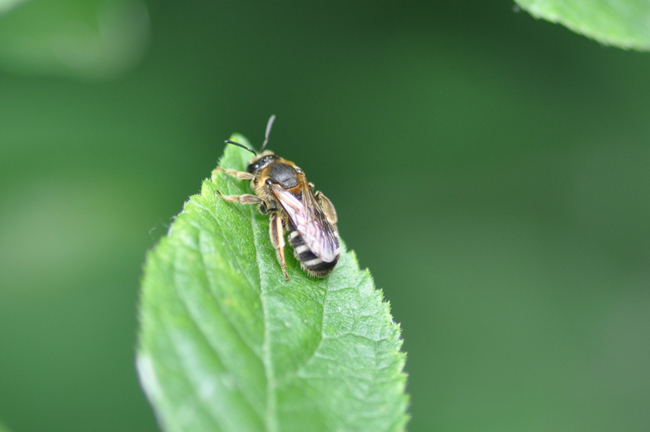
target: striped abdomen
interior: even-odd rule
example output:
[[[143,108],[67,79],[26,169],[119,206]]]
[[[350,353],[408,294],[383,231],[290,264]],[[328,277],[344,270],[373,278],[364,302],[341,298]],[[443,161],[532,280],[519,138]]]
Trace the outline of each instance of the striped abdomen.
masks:
[[[310,275],[318,277],[325,277],[332,271],[339,259],[339,254],[337,253],[335,259],[331,262],[325,262],[314,254],[305,243],[303,239],[291,223],[289,235],[289,240],[293,248],[295,257],[300,261],[302,268]]]

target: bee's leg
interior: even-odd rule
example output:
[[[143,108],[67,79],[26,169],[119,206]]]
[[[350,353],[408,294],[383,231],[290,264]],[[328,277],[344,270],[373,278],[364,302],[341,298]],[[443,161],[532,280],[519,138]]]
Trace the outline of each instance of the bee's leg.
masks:
[[[274,212],[278,210],[276,204],[272,202],[267,201],[263,201],[258,208],[259,212],[264,215]]]
[[[251,180],[255,177],[253,174],[245,172],[238,171],[230,169],[226,169],[219,167],[218,167],[212,172],[214,173],[218,173],[216,172],[222,171],[228,175],[229,175],[241,180]]]
[[[258,211],[262,214],[264,215],[268,214],[269,211],[265,202],[262,202],[258,207]]]
[[[220,197],[226,201],[231,202],[238,202],[242,204],[249,204],[249,205],[262,203],[262,200],[258,197],[254,195],[249,194],[237,195],[223,195],[219,190],[215,190],[216,194]]]
[[[328,220],[332,225],[336,225],[337,221],[337,216],[335,208],[331,202],[322,192],[318,191],[314,195],[317,200],[321,206]]]
[[[270,214],[270,236],[273,246],[276,251],[276,257],[281,267],[285,280],[289,281],[289,278],[286,269],[286,265],[284,253],[285,240],[282,217],[276,212]]]

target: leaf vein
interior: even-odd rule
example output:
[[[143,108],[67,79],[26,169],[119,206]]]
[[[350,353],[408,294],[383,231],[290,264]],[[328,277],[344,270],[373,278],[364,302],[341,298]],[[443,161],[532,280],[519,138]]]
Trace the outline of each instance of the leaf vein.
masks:
[[[322,312],[320,339],[317,345],[314,350],[308,358],[291,374],[284,377],[277,385],[283,384],[293,379],[299,375],[299,374],[306,366],[316,355],[321,347],[324,340],[330,340],[337,339],[342,336],[330,338],[326,337],[323,333],[324,322],[326,314],[325,309],[325,304],[327,303],[327,299],[330,292],[329,285],[330,280],[329,278],[325,280],[326,288],[325,296],[321,305],[323,309]],[[351,289],[358,293],[358,290],[361,284],[360,280],[355,287],[348,288]],[[357,321],[355,317],[355,326]]]
[[[273,421],[276,416],[275,409],[276,402],[274,392],[276,385],[272,362],[272,356],[270,350],[270,328],[265,291],[264,279],[262,273],[263,264],[259,253],[259,246],[255,230],[255,216],[254,209],[250,208],[250,218],[251,228],[253,232],[253,241],[258,269],[260,288],[260,299],[262,306],[264,330],[262,346],[262,360],[267,381],[267,386],[265,394],[266,398],[266,409],[264,421],[267,430],[274,432],[277,430],[277,424]]]
[[[197,206],[203,209],[212,216],[222,234],[222,238],[224,238],[229,248],[233,252],[233,256],[239,255],[239,252],[233,245],[229,238],[225,235],[225,231],[218,217],[203,205],[199,203],[196,203]],[[241,271],[248,283],[251,288],[255,289],[255,285],[253,283],[250,279],[246,270],[242,266],[239,261],[240,260],[235,260],[237,266]],[[260,289],[261,291],[261,284]]]
[[[178,285],[174,280],[173,284],[177,295],[180,300],[183,307],[191,319],[192,323],[197,331],[196,332],[201,336],[205,343],[210,349],[210,351],[214,356],[223,366],[227,370],[226,364],[216,350],[212,347],[209,338],[205,332],[197,322],[191,311],[185,299],[180,293]],[[257,414],[255,407],[242,390],[241,386],[237,379],[233,380],[244,401],[250,406],[251,410]],[[241,339],[241,336],[235,327],[235,330]],[[197,392],[195,393],[200,394],[200,393],[196,387]],[[226,315],[227,320],[232,323]],[[205,400],[202,397],[201,400]]]
[[[262,361],[261,357],[256,353],[254,349],[243,336],[241,332],[224,309],[221,303],[214,293],[215,287],[212,280],[208,276],[207,280],[210,287],[210,294],[225,318],[231,325],[238,337],[260,361]],[[240,391],[244,399],[258,415],[261,419],[263,418],[262,414],[258,412],[251,400],[250,401],[237,380],[235,380],[236,384]],[[221,359],[216,349],[213,347],[204,331],[197,325],[203,336],[208,342],[208,344],[217,358]],[[207,267],[205,261],[205,257],[203,253],[201,253],[201,263],[207,275]]]
[[[164,319],[160,320],[162,326],[167,330],[162,333],[170,343],[171,349],[176,355],[179,364],[184,372],[181,375],[183,379],[187,382],[189,386],[193,388],[196,395],[200,394],[198,387],[190,378],[191,374],[190,368],[186,367],[184,360],[183,362],[184,357],[179,350],[169,331],[169,327],[167,323]],[[216,425],[223,430],[223,424],[220,422],[218,417],[207,408],[205,399],[201,398],[197,398],[198,406],[199,404],[201,410],[207,413],[208,417],[212,418]],[[172,282],[174,290],[183,304],[183,308],[187,311],[187,308],[184,303],[178,292],[178,288],[176,282]]]

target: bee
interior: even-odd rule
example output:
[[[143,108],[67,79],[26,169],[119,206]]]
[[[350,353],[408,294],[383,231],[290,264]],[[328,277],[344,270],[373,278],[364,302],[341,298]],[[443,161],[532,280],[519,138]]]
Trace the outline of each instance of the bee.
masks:
[[[216,171],[221,171],[240,180],[250,180],[254,194],[232,195],[224,195],[216,189],[216,194],[226,201],[250,205],[256,205],[260,213],[269,215],[270,219],[269,235],[276,253],[276,257],[285,278],[288,282],[284,252],[286,232],[296,258],[307,273],[315,277],[326,277],[333,270],[339,259],[340,251],[336,211],[330,200],[321,191],[314,192],[314,185],[308,182],[304,173],[296,164],[283,158],[269,150],[264,150],[268,142],[270,131],[276,116],[271,116],[267,124],[265,139],[260,152],[234,141],[226,140],[225,143],[241,147],[256,155],[248,163],[247,172],[217,167]]]

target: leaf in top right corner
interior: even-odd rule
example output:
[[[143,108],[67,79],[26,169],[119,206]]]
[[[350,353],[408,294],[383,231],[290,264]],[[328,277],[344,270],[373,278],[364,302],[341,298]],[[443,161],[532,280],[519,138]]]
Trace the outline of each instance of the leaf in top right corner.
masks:
[[[646,0],[516,0],[517,4],[537,18],[542,18],[555,23],[559,23],[575,32],[594,39],[602,44],[614,46],[625,49],[634,49],[642,51],[650,51],[650,1]]]

